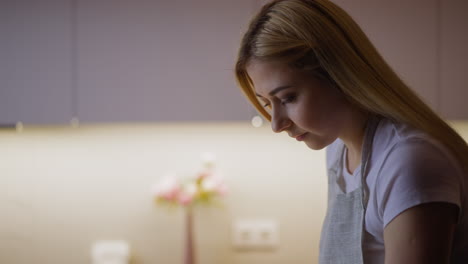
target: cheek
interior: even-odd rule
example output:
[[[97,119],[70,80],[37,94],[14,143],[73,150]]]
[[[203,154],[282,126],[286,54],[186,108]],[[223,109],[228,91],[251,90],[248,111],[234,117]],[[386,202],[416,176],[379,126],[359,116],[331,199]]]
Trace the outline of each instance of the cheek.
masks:
[[[323,122],[324,117],[325,119],[327,109],[324,108],[323,100],[321,100],[318,98],[309,98],[297,105],[296,112],[297,122],[307,127],[314,128],[320,127]]]
[[[340,126],[340,116],[342,113],[341,108],[342,108],[341,104],[337,99],[337,97],[319,96],[313,96],[315,97],[310,97],[306,100],[298,104],[294,109],[294,114],[289,117],[294,116],[294,123],[301,128],[310,132],[320,137],[319,141],[324,141],[323,144],[327,144],[330,142],[324,142],[330,140],[335,137]],[[313,147],[313,149],[324,147],[317,141],[318,146]]]

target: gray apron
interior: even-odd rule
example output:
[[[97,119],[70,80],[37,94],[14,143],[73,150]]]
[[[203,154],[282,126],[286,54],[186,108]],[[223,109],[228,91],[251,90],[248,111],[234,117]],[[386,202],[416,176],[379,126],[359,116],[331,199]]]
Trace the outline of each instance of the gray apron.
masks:
[[[361,180],[358,188],[351,192],[346,193],[337,185],[338,177],[342,173],[343,155],[345,144],[341,145],[337,152],[341,156],[336,161],[328,172],[328,207],[325,219],[322,228],[320,241],[319,264],[364,264],[362,246],[364,230],[364,219],[368,197],[368,190],[365,181],[366,172],[371,153],[373,138],[380,118],[373,116],[367,122],[364,139],[361,163]]]

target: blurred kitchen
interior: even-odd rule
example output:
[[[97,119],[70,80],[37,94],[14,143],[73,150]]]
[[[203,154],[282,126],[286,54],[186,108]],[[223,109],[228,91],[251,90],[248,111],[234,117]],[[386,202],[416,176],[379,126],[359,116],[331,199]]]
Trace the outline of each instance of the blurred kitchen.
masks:
[[[266,1],[254,0],[1,0],[0,9],[0,264],[79,264],[92,263],[97,241],[108,241],[107,254],[122,256],[118,261],[93,263],[174,264],[184,263],[186,248],[186,217],[182,206],[166,207],[156,203],[152,188],[169,170],[186,177],[200,169],[204,155],[209,154],[218,173],[222,175],[228,189],[215,206],[196,206],[193,211],[193,242],[196,264],[303,264],[317,263],[319,234],[326,207],[326,190],[325,151],[313,151],[285,134],[273,134],[267,122],[261,122],[236,85],[233,72],[238,43],[250,17]],[[468,140],[468,32],[468,2],[464,0],[333,0],[354,17],[387,60],[407,83]],[[256,237],[263,227],[266,231],[265,242]]]

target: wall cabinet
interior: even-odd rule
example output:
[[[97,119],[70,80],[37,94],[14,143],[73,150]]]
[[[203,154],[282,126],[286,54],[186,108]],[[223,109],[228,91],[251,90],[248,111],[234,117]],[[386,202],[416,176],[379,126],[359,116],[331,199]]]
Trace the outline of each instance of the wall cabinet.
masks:
[[[78,115],[81,121],[87,122],[142,121],[215,121],[248,120],[252,110],[236,85],[233,69],[241,33],[253,11],[253,2],[249,0],[236,1],[224,0],[173,1],[79,0],[78,12]]]
[[[468,97],[468,42],[468,19],[466,15],[468,11],[468,2],[464,0],[414,0],[410,1],[400,0],[385,1],[363,0],[335,0],[335,2],[352,15],[387,61],[406,83],[412,88],[434,109],[443,117],[449,119],[468,119],[468,108],[464,100]]]
[[[434,109],[438,109],[438,72],[437,21],[437,0],[413,0],[409,1],[401,0],[382,1],[368,0],[335,0],[335,2],[348,12],[357,22],[384,58],[402,79],[427,103]]]
[[[198,1],[86,0],[6,0],[0,2],[0,33],[2,37],[0,49],[0,124],[22,122],[44,124],[69,122],[75,115],[82,122],[102,122],[217,121],[248,120],[254,112],[236,85],[233,72],[236,55],[241,36],[251,16],[264,0],[202,0]],[[360,0],[334,0],[352,15],[396,72],[431,106],[447,119],[468,119],[468,108],[463,100],[468,97],[468,37],[467,0],[394,0],[390,1]]]
[[[440,110],[443,116],[453,119],[468,119],[468,105],[466,100],[468,99],[468,18],[466,14],[468,14],[468,1],[464,0],[440,0],[440,23],[440,31],[441,35],[440,42],[440,89],[439,94],[440,106]]]
[[[219,121],[248,120],[253,111],[236,84],[233,71],[240,36],[254,9],[252,0],[232,1],[226,0],[174,1],[117,0],[69,0],[21,1],[7,0],[0,3],[0,28],[2,37],[0,83],[1,88],[0,105],[0,123],[14,123],[18,121],[29,123],[67,123],[75,115],[83,122],[191,121]]]
[[[19,121],[30,123],[40,123],[44,124],[68,122],[73,114],[72,85],[72,58],[71,15],[72,5],[71,0],[43,0],[39,1],[19,0],[1,0],[0,6],[0,124],[13,124]]]

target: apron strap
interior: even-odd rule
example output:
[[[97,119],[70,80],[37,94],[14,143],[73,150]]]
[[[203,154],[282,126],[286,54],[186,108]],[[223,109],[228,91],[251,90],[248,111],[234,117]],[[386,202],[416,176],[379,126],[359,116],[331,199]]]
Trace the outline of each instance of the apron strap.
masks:
[[[372,150],[374,136],[378,125],[381,119],[381,117],[377,115],[371,115],[367,122],[366,127],[361,162],[361,184],[363,192],[362,191],[363,196],[362,203],[364,210],[366,210],[369,197],[369,192],[368,187],[366,183],[366,177],[371,154]]]

